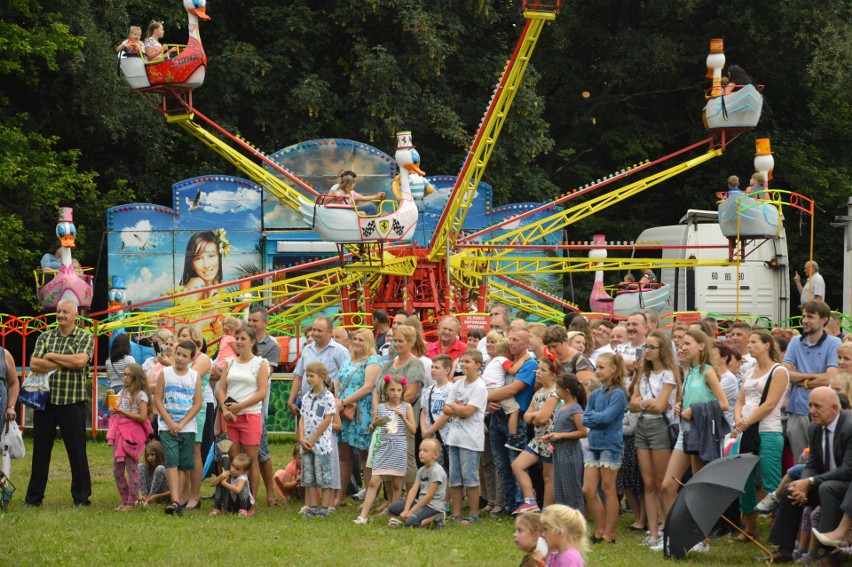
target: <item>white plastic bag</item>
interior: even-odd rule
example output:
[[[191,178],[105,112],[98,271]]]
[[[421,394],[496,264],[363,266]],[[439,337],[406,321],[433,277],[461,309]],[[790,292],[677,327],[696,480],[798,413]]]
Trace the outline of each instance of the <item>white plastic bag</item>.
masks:
[[[11,459],[17,459],[25,457],[26,453],[25,447],[21,432],[17,423],[15,420],[7,420],[3,429],[0,439],[0,443],[5,451],[8,446]]]

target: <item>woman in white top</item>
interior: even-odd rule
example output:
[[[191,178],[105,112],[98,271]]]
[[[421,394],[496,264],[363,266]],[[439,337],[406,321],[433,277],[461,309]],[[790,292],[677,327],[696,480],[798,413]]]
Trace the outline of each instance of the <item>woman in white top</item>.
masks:
[[[267,393],[269,368],[263,357],[257,356],[256,337],[254,330],[245,325],[236,331],[234,346],[237,356],[222,372],[217,391],[217,395],[222,412],[223,427],[233,442],[228,454],[232,461],[239,453],[245,453],[251,458],[252,464],[249,477],[252,499],[256,497],[259,479],[258,453],[262,427],[261,407]]]
[[[781,407],[789,381],[787,369],[781,365],[773,338],[767,331],[755,331],[750,334],[748,346],[749,352],[756,361],[755,365],[746,371],[735,408],[736,427],[730,435],[735,436],[742,434],[751,427],[758,427],[761,459],[759,463],[761,477],[764,488],[767,492],[774,492],[781,480],[781,458],[783,446]],[[755,476],[752,472],[740,497],[740,504],[747,534],[754,535],[756,531],[756,506]],[[771,377],[768,391],[764,392]],[[761,402],[765,392],[765,400]]]
[[[644,346],[644,357],[638,371],[638,384],[634,384],[629,411],[640,414],[635,433],[635,443],[640,472],[644,485],[644,497],[649,535],[642,541],[642,545],[656,545],[660,540],[658,510],[659,495],[672,450],[669,428],[676,419],[673,413],[679,390],[679,371],[669,338],[661,331],[654,331],[648,337]]]

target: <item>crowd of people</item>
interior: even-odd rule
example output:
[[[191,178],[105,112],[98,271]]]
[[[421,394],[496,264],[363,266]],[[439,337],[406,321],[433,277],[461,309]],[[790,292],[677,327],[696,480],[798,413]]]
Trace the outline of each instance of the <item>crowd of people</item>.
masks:
[[[220,352],[212,359],[203,353],[204,340],[195,326],[155,332],[156,355],[139,366],[129,354],[126,338],[116,337],[107,364],[110,388],[117,395],[107,437],[114,447],[114,473],[123,511],[161,501],[168,515],[201,508],[202,458],[216,440],[219,468],[210,481],[216,488],[213,514],[232,512],[251,517],[261,481],[265,484],[268,505],[277,505],[278,498],[303,500],[302,516],[324,518],[354,500],[362,500],[355,524],[366,524],[384,513],[390,526],[441,527],[447,520],[468,526],[485,515],[516,515],[515,541],[530,559],[562,565],[582,564],[586,537],[577,539],[579,517],[594,544],[615,543],[623,499],[634,517],[630,529],[648,531],[641,545],[663,551],[666,516],[677,498],[680,482],[727,452],[751,452],[762,456],[741,497],[724,514],[744,532],[733,534],[739,542],[757,536],[757,514],[777,513],[770,535],[776,562],[812,556],[819,547],[844,547],[850,543],[852,458],[852,421],[845,418],[852,389],[852,334],[841,341],[841,325],[822,300],[804,301],[801,331],[755,328],[739,320],[721,331],[712,317],[662,331],[655,311],[639,311],[619,324],[569,314],[561,326],[515,320],[504,305],[492,306],[488,331],[470,332],[464,341],[459,320],[451,315],[438,322],[436,342],[426,343],[420,320],[408,313],[373,313],[376,326],[347,332],[322,315],[314,319],[295,371],[287,408],[297,417],[297,450],[288,466],[273,474],[266,430],[270,376],[281,358],[277,342],[266,333],[268,314],[261,306],[252,308],[245,323],[225,319]],[[29,366],[36,372],[51,372],[51,400],[33,416],[33,470],[24,502],[42,505],[57,426],[70,456],[73,503],[87,507],[91,490],[85,439],[86,369],[92,359],[92,336],[77,327],[74,303],[60,302],[56,327],[40,335]],[[11,379],[7,418],[16,405]],[[691,551],[709,552],[707,539]],[[712,536],[725,535],[722,523]]]

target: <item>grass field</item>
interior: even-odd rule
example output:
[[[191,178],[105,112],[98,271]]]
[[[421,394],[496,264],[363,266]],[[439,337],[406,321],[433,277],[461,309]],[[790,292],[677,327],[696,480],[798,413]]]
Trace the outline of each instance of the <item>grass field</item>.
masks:
[[[216,565],[277,564],[354,566],[431,565],[518,565],[522,556],[512,541],[512,519],[486,517],[474,526],[462,526],[451,523],[442,531],[404,529],[393,530],[386,527],[386,517],[377,517],[367,526],[353,526],[352,521],[357,515],[355,501],[334,513],[327,521],[301,519],[297,505],[267,509],[261,487],[257,514],[250,519],[233,516],[210,517],[211,502],[205,499],[202,511],[185,514],[182,518],[165,516],[162,505],[123,513],[112,510],[121,502],[111,473],[112,451],[104,442],[89,443],[88,452],[93,482],[92,507],[83,509],[73,509],[70,493],[70,475],[63,444],[59,439],[54,448],[50,479],[43,507],[26,509],[23,505],[30,469],[30,455],[12,462],[12,479],[17,488],[8,511],[0,514],[0,540],[3,544],[1,565],[86,565]],[[595,545],[587,559],[587,565],[625,566],[652,565],[663,562],[662,553],[653,553],[637,544],[645,535],[627,531],[627,518],[621,521],[617,545]],[[723,540],[712,541],[710,554],[698,554],[679,565],[749,565],[760,552],[756,547]],[[292,452],[292,444],[272,444],[273,464],[282,468]],[[202,495],[212,494],[212,488],[205,486]]]

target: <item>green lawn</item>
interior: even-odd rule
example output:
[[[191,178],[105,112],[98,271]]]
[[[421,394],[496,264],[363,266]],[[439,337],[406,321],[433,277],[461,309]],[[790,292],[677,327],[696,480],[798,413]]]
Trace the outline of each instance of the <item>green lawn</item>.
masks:
[[[50,479],[43,507],[25,510],[23,504],[30,468],[30,456],[12,463],[12,479],[18,488],[6,513],[0,512],[0,541],[4,542],[2,565],[61,564],[90,565],[125,564],[241,565],[266,564],[356,565],[374,567],[389,565],[517,565],[522,555],[512,544],[512,519],[487,517],[475,526],[448,525],[443,531],[388,529],[383,516],[364,527],[351,524],[358,513],[354,503],[335,512],[328,521],[302,519],[295,504],[270,510],[262,503],[253,519],[233,516],[210,517],[211,501],[204,501],[202,512],[187,513],[183,518],[165,516],[162,506],[123,513],[112,511],[120,502],[111,472],[111,448],[103,442],[89,443],[89,458],[93,480],[92,508],[74,509],[71,504],[69,471],[63,444],[59,439],[54,448]],[[614,566],[652,565],[662,561],[662,556],[637,545],[641,534],[627,531],[626,518],[620,527],[617,545],[595,545],[586,564]],[[697,556],[681,565],[750,564],[759,552],[756,547],[723,540],[711,543],[711,553]],[[292,451],[292,444],[272,444],[273,463],[282,468]],[[202,494],[212,494],[212,488],[205,487]],[[266,502],[262,487],[259,502]]]

